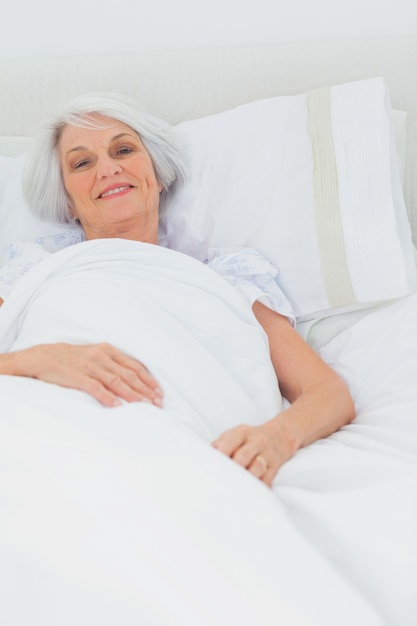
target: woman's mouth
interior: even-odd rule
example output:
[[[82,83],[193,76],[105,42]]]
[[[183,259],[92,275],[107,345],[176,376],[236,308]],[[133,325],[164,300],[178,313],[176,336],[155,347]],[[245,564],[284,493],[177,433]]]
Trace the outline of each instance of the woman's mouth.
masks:
[[[132,188],[132,186],[130,185],[121,185],[123,186],[114,187],[107,190],[98,196],[99,198],[103,198],[121,193],[127,190]]]

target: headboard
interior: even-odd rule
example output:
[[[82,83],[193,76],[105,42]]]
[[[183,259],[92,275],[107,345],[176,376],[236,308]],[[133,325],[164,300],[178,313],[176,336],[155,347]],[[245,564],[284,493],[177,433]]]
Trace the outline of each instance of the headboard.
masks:
[[[121,92],[134,97],[144,109],[173,123],[221,111],[252,100],[278,95],[300,93],[312,88],[378,76],[384,76],[389,87],[393,108],[408,111],[407,154],[405,173],[405,198],[415,239],[417,242],[417,36],[277,43],[269,45],[132,52],[128,53],[59,57],[0,59],[0,136],[29,136],[34,129],[54,108],[56,104],[83,92],[101,90]]]

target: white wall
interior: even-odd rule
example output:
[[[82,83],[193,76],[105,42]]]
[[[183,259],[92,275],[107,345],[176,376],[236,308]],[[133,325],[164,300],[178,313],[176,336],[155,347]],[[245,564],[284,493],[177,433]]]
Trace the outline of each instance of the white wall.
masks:
[[[9,0],[2,13],[3,17],[0,24],[0,57],[25,56],[52,54],[60,55],[162,48],[180,48],[198,46],[267,43],[286,40],[396,35],[417,33],[417,0],[347,0],[342,4],[341,0]]]

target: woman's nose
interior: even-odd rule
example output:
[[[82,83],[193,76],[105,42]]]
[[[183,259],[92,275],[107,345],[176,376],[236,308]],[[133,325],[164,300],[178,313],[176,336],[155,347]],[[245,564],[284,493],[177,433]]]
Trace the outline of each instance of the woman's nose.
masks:
[[[100,179],[111,177],[118,174],[122,172],[122,168],[119,162],[115,160],[108,156],[103,156],[98,159],[97,164],[97,178]]]

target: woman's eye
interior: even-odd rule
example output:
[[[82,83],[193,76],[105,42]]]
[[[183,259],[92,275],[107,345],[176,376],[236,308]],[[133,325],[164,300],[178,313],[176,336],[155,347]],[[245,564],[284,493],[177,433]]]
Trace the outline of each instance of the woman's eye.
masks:
[[[83,160],[76,162],[73,167],[73,169],[80,169],[88,165],[89,161],[87,160]]]
[[[129,154],[133,151],[132,148],[125,146],[118,148],[117,151],[118,154]]]

